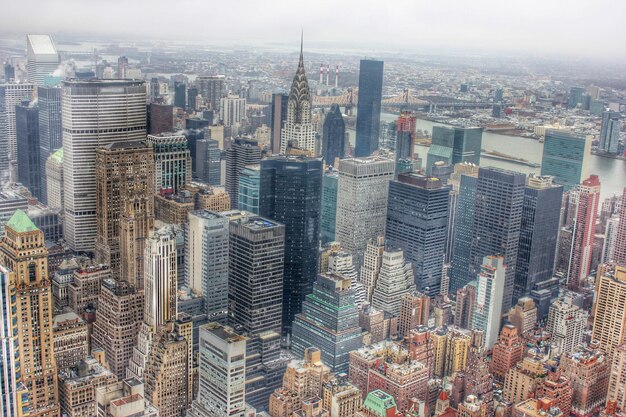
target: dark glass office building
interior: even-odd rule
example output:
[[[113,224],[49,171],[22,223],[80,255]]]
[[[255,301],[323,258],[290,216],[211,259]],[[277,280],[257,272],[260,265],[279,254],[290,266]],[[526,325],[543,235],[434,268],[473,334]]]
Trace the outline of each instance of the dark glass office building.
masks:
[[[397,179],[390,181],[389,190],[386,229],[386,235],[387,243],[390,247],[403,249],[406,260],[412,264],[416,286],[419,290],[432,297],[440,293],[441,280],[443,265],[447,230],[450,187],[446,186],[440,179],[410,173],[398,174]]]
[[[226,160],[225,187],[230,196],[231,202],[231,207],[237,207],[238,202],[239,182],[239,176],[243,170],[247,165],[258,164],[261,159],[261,152],[257,141],[241,138],[236,138],[226,153]]]
[[[177,81],[175,81],[174,86],[174,106],[179,108],[186,109],[187,105],[187,87],[185,83]]]
[[[521,226],[526,177],[523,173],[491,167],[479,168],[474,214],[473,235],[470,252],[470,276],[474,279],[480,271],[484,256],[498,255],[504,257],[504,263],[507,267],[502,305],[502,312],[508,312],[512,304],[513,292]]]
[[[356,131],[355,157],[365,157],[369,156],[379,147],[380,121],[384,62],[373,60],[361,60],[360,65]]]
[[[32,195],[38,198],[41,198],[42,185],[41,180],[42,176],[41,171],[39,132],[39,116],[37,107],[30,107],[28,103],[16,106],[15,110],[16,124],[17,158],[18,165],[17,167],[18,181],[28,188]]]
[[[463,287],[474,278],[470,276],[469,268],[470,260],[470,251],[473,235],[474,215],[474,211],[478,178],[470,175],[462,175],[461,177],[457,201],[454,223],[452,267],[450,273],[449,294],[456,294],[457,290]]]
[[[214,186],[218,186],[221,185],[221,152],[219,148],[219,143],[217,140],[207,139],[201,139],[196,141],[196,153],[195,158],[196,174],[197,178],[204,182]]]
[[[337,205],[338,179],[338,172],[330,168],[323,174],[322,189],[321,224],[321,238],[322,244],[326,244],[335,240],[336,219]]]
[[[320,274],[312,289],[312,293],[307,295],[302,307],[302,313],[296,315],[293,326],[292,350],[296,357],[303,357],[305,349],[312,347],[320,349],[322,362],[330,368],[333,373],[348,372],[350,352],[360,348],[362,344],[363,332],[359,323],[359,309],[355,301],[355,290],[350,288],[351,281],[342,275],[327,274]]]
[[[40,160],[40,173],[42,173],[41,184],[41,201],[47,204],[47,185],[45,173],[45,165],[48,157],[57,150],[62,147],[62,131],[61,108],[61,88],[58,86],[38,86],[38,93],[39,123],[39,138],[40,150],[39,154]]]
[[[441,161],[448,165],[452,165],[463,162],[471,163],[475,165],[479,165],[481,152],[483,128],[468,128],[452,127],[434,126],[432,133],[432,144],[428,151],[427,162],[427,171],[429,174],[434,163]]]
[[[289,333],[295,315],[301,311],[301,305],[306,295],[311,292],[316,276],[320,230],[322,178],[322,160],[303,157],[281,157],[268,158],[261,161],[259,201],[259,212],[261,216],[267,217],[285,225],[285,245],[283,315],[283,334]]]
[[[564,191],[568,191],[579,184],[588,177],[586,166],[586,161],[590,152],[590,141],[583,137],[565,131],[555,130],[546,130],[541,168],[541,176],[553,176],[555,183],[563,185]]]
[[[345,156],[345,125],[339,105],[333,104],[324,121],[322,141],[322,157],[324,162],[328,165],[334,165],[335,160],[336,158],[343,159]]]
[[[517,259],[513,303],[523,296],[530,296],[536,285],[552,278],[554,270],[554,262],[558,238],[560,216],[563,190],[562,186],[554,184],[552,177],[530,176],[528,180],[528,184],[525,188],[523,206],[518,254]]]

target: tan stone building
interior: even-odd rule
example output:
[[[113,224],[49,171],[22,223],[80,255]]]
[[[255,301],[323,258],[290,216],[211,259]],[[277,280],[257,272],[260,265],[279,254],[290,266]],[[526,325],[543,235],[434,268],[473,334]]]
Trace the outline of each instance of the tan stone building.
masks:
[[[20,380],[29,391],[30,417],[50,417],[57,416],[59,411],[57,369],[54,356],[53,325],[53,300],[51,282],[48,276],[47,257],[44,234],[37,228],[23,211],[18,209],[5,225],[5,232],[0,242],[0,264],[11,270],[11,285],[15,287],[17,315],[19,358],[21,376]]]
[[[161,330],[155,337],[144,374],[146,398],[158,409],[160,417],[177,417],[184,414],[190,404],[188,388],[188,378],[190,371],[188,367],[188,342],[183,336],[169,328]]]
[[[63,371],[75,366],[87,357],[89,352],[89,332],[87,323],[74,312],[69,312],[62,314],[56,315],[53,320],[54,346],[54,355],[59,372]]]
[[[150,403],[145,397],[144,384],[138,380],[133,378],[129,378],[124,380],[100,387],[96,389],[97,417],[159,417],[159,410]]]
[[[78,314],[81,315],[89,308],[97,309],[100,295],[100,289],[102,281],[111,278],[111,269],[107,266],[94,266],[81,269],[74,272],[72,284],[68,288],[69,307]]]
[[[465,369],[467,358],[469,348],[471,344],[471,331],[454,327],[448,327],[446,328],[439,328],[430,333],[433,341],[434,353],[434,376],[439,377],[450,376],[454,373]]]
[[[430,302],[430,298],[424,294],[418,293],[414,293],[410,294],[405,294],[400,301],[400,310],[398,322],[398,332],[400,337],[408,337],[411,331],[422,325],[427,325],[429,316]]]
[[[508,314],[508,319],[511,324],[517,328],[520,335],[522,335],[528,332],[534,328],[537,322],[537,308],[533,300],[528,297],[522,297],[517,301],[516,305],[512,307]]]
[[[95,416],[97,412],[96,393],[97,388],[117,382],[117,377],[109,370],[100,365],[93,357],[88,357],[83,359],[73,367],[69,369],[61,371],[59,375],[59,395],[62,413],[70,417],[91,417]]]
[[[321,396],[323,401],[323,408],[328,410],[330,417],[354,417],[360,408],[362,403],[360,390],[349,381],[346,374],[341,374],[336,377],[331,379],[323,384]]]
[[[140,279],[143,275],[143,240],[153,228],[154,222],[155,166],[153,148],[144,141],[133,141],[109,144],[96,150],[96,203],[97,213],[96,262],[110,266],[114,277],[129,281],[133,285],[141,285]]]
[[[492,360],[490,363],[490,370],[496,381],[503,382],[507,373],[524,357],[524,347],[516,327],[510,324],[506,324],[502,329],[498,340],[492,350]]]
[[[599,348],[606,352],[610,356],[616,347],[626,343],[626,266],[612,265],[600,265],[596,281],[596,290],[595,303],[593,307],[593,314],[594,320],[592,328],[592,340],[599,342]]]
[[[505,377],[503,392],[503,398],[507,401],[515,404],[525,400],[535,395],[536,391],[546,376],[547,372],[544,366],[544,357],[532,354],[527,356],[513,368],[509,370]]]
[[[112,371],[120,378],[125,376],[127,367],[133,352],[143,315],[144,295],[143,290],[138,290],[125,281],[116,281],[112,279],[103,279],[98,306],[98,315],[93,327],[92,342],[92,347],[98,347],[104,349],[106,358]]]

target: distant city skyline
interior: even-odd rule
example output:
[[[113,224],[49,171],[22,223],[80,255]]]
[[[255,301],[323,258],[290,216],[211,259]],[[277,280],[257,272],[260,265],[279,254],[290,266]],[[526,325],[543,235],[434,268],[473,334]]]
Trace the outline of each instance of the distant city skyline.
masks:
[[[92,4],[73,0],[64,2],[52,1],[32,0],[28,8],[39,11],[29,17],[29,25],[39,33],[52,33],[64,38],[68,35],[105,36],[109,39],[121,38],[156,39],[173,41],[224,42],[235,44],[256,44],[282,42],[297,37],[304,28],[305,50],[307,44],[357,48],[361,45],[372,51],[389,50],[412,52],[445,50],[529,53],[541,55],[617,59],[626,57],[626,53],[617,47],[618,39],[626,38],[626,27],[620,23],[620,17],[626,15],[626,4],[608,0],[588,1],[580,0],[567,2],[530,0],[525,2],[510,2],[501,8],[489,0],[430,2],[395,0],[386,4],[386,8],[365,7],[357,0],[338,2],[323,0],[298,5],[297,11],[287,0],[272,1],[271,6],[259,8],[256,2],[242,0],[232,3],[206,3],[183,0],[171,7],[163,0],[124,2],[113,0],[98,12],[98,19],[93,19]],[[20,16],[24,9],[21,3],[4,4],[0,24],[4,35],[24,31]],[[178,23],[189,20],[191,10],[197,16],[236,16],[238,25],[233,26],[233,19],[223,18],[211,19],[211,33],[203,31],[204,25],[186,25],[182,32]],[[248,20],[245,15],[248,10],[252,13]],[[168,13],[161,13],[166,6]]]

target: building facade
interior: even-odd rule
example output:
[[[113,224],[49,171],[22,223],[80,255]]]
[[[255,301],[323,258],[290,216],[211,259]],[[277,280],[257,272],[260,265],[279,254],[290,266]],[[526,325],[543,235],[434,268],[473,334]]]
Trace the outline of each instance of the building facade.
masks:
[[[380,116],[382,95],[383,73],[384,62],[373,60],[360,60],[359,83],[357,113],[355,153],[355,157],[369,157],[379,147],[380,125]]]

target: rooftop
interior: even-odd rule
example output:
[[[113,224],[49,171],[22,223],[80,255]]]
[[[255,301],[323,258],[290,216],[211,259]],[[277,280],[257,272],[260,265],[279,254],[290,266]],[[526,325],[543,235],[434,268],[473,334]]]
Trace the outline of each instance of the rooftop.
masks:
[[[48,55],[57,54],[56,48],[50,35],[44,35],[29,34],[27,37],[27,42],[29,50],[34,54],[39,55]]]
[[[18,208],[13,215],[8,221],[5,225],[5,227],[9,227],[18,233],[23,233],[35,231],[39,230],[25,212]]]

